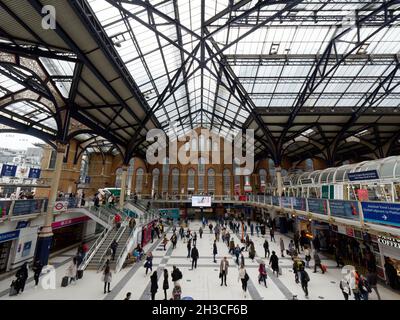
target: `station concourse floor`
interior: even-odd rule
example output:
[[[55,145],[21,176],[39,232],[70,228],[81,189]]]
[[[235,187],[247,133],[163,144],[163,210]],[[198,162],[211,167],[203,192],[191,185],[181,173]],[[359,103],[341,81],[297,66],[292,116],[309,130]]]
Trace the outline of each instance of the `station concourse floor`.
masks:
[[[191,270],[191,259],[187,258],[187,248],[185,243],[179,239],[176,249],[172,249],[172,243],[168,242],[166,252],[160,243],[161,239],[154,239],[154,243],[146,244],[145,251],[151,250],[153,254],[153,271],[157,270],[159,278],[159,287],[155,300],[164,300],[163,283],[163,269],[167,267],[169,274],[169,281],[168,300],[172,297],[173,285],[170,274],[174,264],[183,272],[183,278],[180,282],[182,289],[182,297],[191,297],[196,300],[240,300],[245,299],[241,287],[241,283],[238,279],[238,268],[235,262],[235,258],[229,255],[226,243],[217,242],[218,253],[216,258],[218,263],[213,263],[212,248],[214,238],[207,226],[201,240],[198,234],[197,245],[199,256],[197,269]],[[0,281],[0,300],[123,300],[128,292],[132,293],[131,300],[150,300],[150,273],[145,275],[144,261],[113,274],[110,293],[104,295],[101,274],[91,270],[86,270],[82,279],[65,287],[61,287],[61,280],[76,250],[74,249],[50,260],[56,271],[56,289],[45,289],[40,285],[34,289],[33,274],[29,269],[29,277],[23,293],[12,297],[8,295],[11,278]],[[307,300],[300,284],[296,284],[292,270],[292,261],[290,257],[279,258],[279,263],[282,268],[282,276],[276,277],[268,265],[269,259],[264,259],[263,237],[255,234],[251,239],[255,242],[256,256],[253,263],[248,257],[248,253],[244,252],[246,269],[250,277],[246,300],[291,300],[295,294],[298,300]],[[310,277],[309,288],[309,300],[344,300],[339,284],[342,275],[339,268],[336,268],[336,262],[327,259],[321,254],[322,263],[328,266],[328,271],[323,275],[320,270],[313,274],[313,260],[309,261],[311,268],[307,270]],[[219,264],[224,255],[228,257],[230,266],[227,278],[227,287],[220,286],[219,271]],[[378,289],[383,300],[400,300],[400,293],[378,284]],[[264,260],[267,267],[267,288],[262,284],[258,284],[258,268],[260,260]],[[279,240],[281,236],[277,231],[275,235],[276,243],[270,241],[269,233],[266,235],[270,246],[270,251],[274,251],[280,257]],[[199,232],[200,221],[192,221],[188,227],[193,231]],[[369,296],[369,300],[378,300],[374,290]],[[167,231],[168,240],[173,234],[170,227]],[[283,235],[286,248],[290,239]],[[239,242],[239,238],[231,233],[235,238],[235,244]],[[355,299],[351,295],[350,300]]]

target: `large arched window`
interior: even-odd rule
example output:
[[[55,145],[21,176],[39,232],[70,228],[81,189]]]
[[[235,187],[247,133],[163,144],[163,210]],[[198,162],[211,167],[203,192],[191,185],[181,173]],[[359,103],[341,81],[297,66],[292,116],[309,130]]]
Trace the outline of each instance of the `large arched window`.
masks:
[[[207,178],[208,176],[208,193],[215,193],[215,170],[211,168],[208,171]]]
[[[172,171],[172,190],[175,192],[179,192],[179,170],[178,168],[174,168]]]
[[[189,169],[188,172],[188,180],[187,187],[188,191],[194,191],[195,179],[195,170],[193,169]]]
[[[132,158],[129,163],[129,166],[127,172],[127,193],[128,195],[131,194],[132,178],[133,178],[134,168],[135,159],[133,158]]]
[[[163,163],[162,174],[162,191],[164,192],[168,192],[169,176],[169,159],[167,158],[165,158]]]
[[[159,182],[159,178],[160,172],[158,168],[154,168],[152,172],[152,194],[158,193]]]
[[[123,172],[122,168],[118,168],[116,171],[115,187],[117,188],[121,188],[122,172]]]
[[[268,160],[269,168],[269,174],[271,181],[274,181],[275,179],[275,164],[273,160],[271,159]]]
[[[80,182],[82,183],[86,183],[86,177],[88,176],[89,168],[89,157],[86,151],[85,151],[82,157],[81,163],[80,174]]]
[[[204,192],[204,186],[205,168],[205,160],[202,156],[200,159],[199,157],[198,170],[198,192]]]
[[[230,170],[226,168],[223,172],[224,186],[224,192],[226,195],[230,195],[231,193],[231,174]]]
[[[144,174],[144,170],[142,168],[138,168],[136,171],[136,182],[135,191],[136,193],[140,193],[142,192],[143,180]]]

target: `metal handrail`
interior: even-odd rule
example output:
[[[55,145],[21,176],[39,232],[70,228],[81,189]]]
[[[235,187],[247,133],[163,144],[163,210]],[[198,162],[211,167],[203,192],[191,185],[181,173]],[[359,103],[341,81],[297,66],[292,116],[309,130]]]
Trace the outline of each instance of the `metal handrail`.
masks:
[[[133,237],[135,236],[135,232],[139,227],[139,225],[136,225],[134,229],[131,232],[131,233],[128,238],[124,245],[124,251],[123,249],[117,259],[116,265],[115,272],[118,272],[120,261],[121,258],[122,260],[122,256],[123,256],[127,253],[128,249],[128,245],[132,238]]]
[[[104,253],[102,255],[100,259],[100,265],[97,271],[98,272],[102,269],[105,264],[105,260],[103,263],[102,261],[107,251],[110,246],[114,241],[115,240],[118,242],[125,230],[127,225],[128,219],[129,218],[126,218],[123,223],[123,226],[121,226],[120,230],[118,230],[110,242],[110,244],[106,249]]]
[[[91,246],[80,265],[78,269],[79,270],[83,270],[86,268],[90,261],[96,253],[98,249],[102,244],[106,238],[111,229],[107,229],[105,228],[96,240],[94,244]]]

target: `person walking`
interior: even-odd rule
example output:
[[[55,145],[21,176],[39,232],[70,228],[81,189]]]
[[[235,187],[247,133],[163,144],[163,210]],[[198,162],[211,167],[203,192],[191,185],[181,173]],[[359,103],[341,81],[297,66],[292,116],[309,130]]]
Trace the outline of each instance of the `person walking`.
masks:
[[[229,241],[229,254],[233,254],[231,255],[235,254],[235,246],[233,238]]]
[[[267,254],[269,259],[270,255],[269,244],[266,238],[263,244],[263,246],[265,254],[265,258],[267,258]]]
[[[152,266],[153,257],[151,252],[148,252],[144,266],[146,270],[145,276],[146,275],[148,274],[148,270],[152,271],[152,268],[153,264]]]
[[[109,264],[107,264],[103,273],[104,290],[104,294],[109,293],[111,292],[110,288],[110,284],[112,280],[112,275],[111,270]],[[107,288],[108,286],[108,291],[106,290]]]
[[[78,263],[77,265],[77,259],[78,258],[74,257],[67,269],[67,277],[70,279],[69,283],[72,283],[72,281],[76,282],[77,272]]]
[[[258,222],[255,228],[256,230],[257,237],[259,237],[260,227],[259,223]]]
[[[171,240],[173,247],[174,250],[176,248],[177,240],[178,239],[176,233],[174,232],[170,240]]]
[[[370,288],[374,290],[378,298],[378,300],[381,300],[381,297],[379,291],[378,293],[377,282],[377,274],[374,272],[371,271],[367,273],[366,277],[367,281],[369,284]]]
[[[251,240],[250,244],[249,253],[249,257],[253,262],[256,254],[256,253],[254,244]]]
[[[197,268],[197,261],[199,257],[199,253],[198,250],[195,245],[194,245],[191,251],[192,264],[192,268],[189,270],[193,270],[193,268]]]
[[[201,226],[199,229],[199,233],[200,239],[202,239],[203,229]]]
[[[151,300],[155,300],[155,296],[157,292],[158,288],[158,280],[157,271],[154,271],[150,278],[151,282],[151,286],[150,290],[151,294]]]
[[[339,285],[345,300],[348,300],[350,295],[351,295],[351,289],[349,283],[347,279],[343,278],[340,282],[340,285]]]
[[[190,258],[191,256],[191,239],[189,239],[187,244],[187,248],[188,252],[187,258]]]
[[[17,294],[24,292],[25,285],[28,278],[28,270],[27,266],[28,264],[29,263],[25,262],[24,263],[18,270],[16,274],[17,282],[16,280],[17,285],[16,290],[17,290]]]
[[[267,274],[265,264],[264,262],[261,262],[258,269],[259,273],[258,283],[264,282],[265,287],[267,287],[266,281],[267,277]]]
[[[275,271],[278,278],[279,272],[279,259],[276,254],[275,251],[272,251],[272,252],[269,263],[273,271],[273,274]]]
[[[193,238],[193,245],[196,246],[197,240],[197,234],[195,231]]]
[[[314,252],[314,273],[316,273],[316,270],[318,266],[321,270],[323,275],[325,272],[321,264],[321,260],[316,250]]]
[[[166,250],[166,246],[168,242],[168,240],[166,234],[164,234],[164,237],[162,243],[164,248],[164,252]]]
[[[221,285],[222,287],[224,283],[225,286],[227,286],[226,282],[227,274],[228,274],[229,262],[227,259],[227,257],[225,257],[221,260],[220,267],[220,272],[219,276],[221,279]]]
[[[362,301],[363,300],[368,300],[369,295],[372,291],[369,284],[367,280],[363,275],[359,275],[359,289]]]
[[[167,300],[167,290],[169,289],[168,274],[168,270],[166,269],[164,269],[164,278],[163,282],[164,298],[165,296],[164,300]]]
[[[305,294],[305,297],[308,297],[309,292],[308,291],[308,283],[310,280],[310,278],[308,274],[305,270],[304,268],[299,272],[300,276],[300,280],[302,288]]]
[[[254,226],[252,222],[250,225],[251,236],[253,237],[254,233]]]
[[[309,268],[309,262],[311,261],[311,257],[310,250],[309,251],[308,246],[305,246],[304,249],[304,254],[306,263],[306,267]]]
[[[274,230],[272,226],[270,229],[270,239],[271,237],[270,241],[276,242],[275,239],[274,234]]]
[[[236,259],[236,263],[239,267],[240,264],[239,263],[239,257],[241,253],[241,249],[240,249],[239,245],[237,245],[234,251],[234,252]]]
[[[282,237],[280,237],[280,243],[281,257],[284,257],[285,245]]]
[[[217,263],[216,258],[215,258],[218,252],[216,242],[214,239],[213,248],[213,259],[214,263]]]
[[[32,269],[34,273],[35,288],[37,288],[39,282],[39,278],[42,271],[43,266],[40,261],[41,260],[36,260],[32,268]]]
[[[249,278],[248,274],[247,273],[244,265],[242,264],[240,268],[239,269],[238,281],[240,280],[242,284],[242,289],[244,294],[244,298],[248,297],[247,296],[247,285]]]
[[[116,252],[118,247],[118,242],[115,240],[113,240],[112,244],[110,246],[112,250],[112,261],[116,260],[115,259]]]
[[[297,230],[296,233],[294,235],[294,243],[297,255],[298,254],[300,254],[300,248],[299,244],[300,236]]]

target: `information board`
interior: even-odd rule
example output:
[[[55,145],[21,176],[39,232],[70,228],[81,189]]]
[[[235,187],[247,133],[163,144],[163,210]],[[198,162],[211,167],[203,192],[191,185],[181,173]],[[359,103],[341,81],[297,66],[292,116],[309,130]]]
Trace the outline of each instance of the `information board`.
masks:
[[[307,199],[308,204],[308,208],[309,212],[325,215],[327,215],[327,201],[324,199],[314,199],[311,198]]]
[[[192,206],[195,207],[211,207],[211,197],[207,196],[192,196]]]
[[[306,199],[304,198],[300,198],[294,197],[293,199],[292,197],[293,209],[297,210],[306,211]]]
[[[329,200],[329,205],[331,216],[337,217],[341,217],[354,220],[359,220],[359,212],[358,203],[355,201],[333,200]]]
[[[374,222],[400,227],[400,204],[396,203],[374,202],[361,202],[362,207],[364,219],[365,221]]]
[[[29,171],[28,178],[37,179],[39,179],[40,178],[41,170],[42,169],[36,168],[30,168]]]
[[[379,176],[377,170],[369,170],[367,171],[359,172],[347,173],[348,179],[351,181],[373,180],[379,179]]]
[[[11,177],[15,177],[16,173],[17,167],[18,166],[14,165],[3,164],[1,171],[1,176]]]

